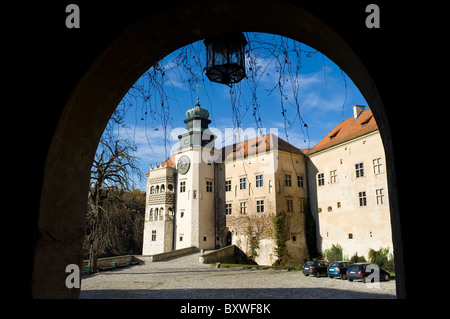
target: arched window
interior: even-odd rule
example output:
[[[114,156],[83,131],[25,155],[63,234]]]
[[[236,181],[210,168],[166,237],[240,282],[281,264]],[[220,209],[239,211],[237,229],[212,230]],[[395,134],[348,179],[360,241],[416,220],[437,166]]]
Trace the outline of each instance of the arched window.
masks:
[[[172,184],[168,184],[167,189],[168,187],[168,191],[173,192],[173,185]]]
[[[164,218],[164,208],[160,208],[159,220],[163,220]]]
[[[163,183],[160,188],[160,191],[161,193],[165,192],[165,186]]]
[[[155,191],[155,193],[159,193],[159,185],[157,185]]]
[[[159,212],[158,208],[155,208],[155,211],[154,220],[158,220]]]
[[[150,194],[152,194],[156,191],[155,190],[154,186],[151,186],[150,190]]]
[[[153,219],[153,215],[154,211],[153,208],[150,208],[149,211],[149,220],[152,221]]]

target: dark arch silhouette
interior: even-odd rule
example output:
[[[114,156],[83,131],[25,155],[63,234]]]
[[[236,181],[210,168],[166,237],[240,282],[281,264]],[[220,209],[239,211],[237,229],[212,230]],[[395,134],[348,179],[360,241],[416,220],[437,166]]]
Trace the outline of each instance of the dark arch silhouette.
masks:
[[[370,59],[370,47],[357,32],[364,32],[364,7],[356,4],[344,10],[338,6],[318,1],[314,4],[302,1],[299,5],[293,1],[261,0],[240,1],[236,0],[211,1],[207,0],[187,0],[157,4],[127,4],[102,6],[88,5],[80,6],[82,16],[80,33],[70,33],[65,29],[52,30],[50,23],[58,23],[55,18],[45,21],[44,30],[55,37],[51,41],[55,49],[61,34],[69,40],[62,40],[65,51],[50,52],[50,58],[39,52],[37,56],[47,62],[60,58],[57,53],[68,54],[66,82],[60,83],[62,92],[56,93],[57,103],[51,104],[46,120],[50,125],[38,136],[43,140],[36,144],[37,154],[35,178],[36,195],[29,199],[22,195],[16,195],[23,211],[33,209],[26,223],[26,252],[30,252],[24,277],[28,284],[27,292],[34,298],[77,298],[80,289],[68,289],[65,285],[65,267],[69,264],[81,264],[81,248],[83,240],[86,209],[86,191],[89,179],[89,172],[100,137],[114,109],[133,83],[152,65],[167,54],[189,43],[227,31],[252,31],[279,34],[304,43],[322,52],[343,69],[359,88],[372,110],[379,127],[385,150],[396,266],[397,296],[406,297],[403,251],[396,173],[398,166],[394,160],[392,126],[388,114],[378,88],[383,86],[383,75],[376,68],[377,64]],[[336,31],[344,32],[353,45],[353,49]],[[374,36],[369,42],[381,45],[382,40]],[[52,7],[48,11],[61,18],[61,13]],[[348,24],[353,18],[355,25],[360,25],[358,31],[353,31],[354,25]],[[359,55],[367,58],[363,62],[355,52],[355,48],[359,50]],[[75,48],[76,54],[70,52],[71,45]],[[29,26],[32,36],[35,31]]]

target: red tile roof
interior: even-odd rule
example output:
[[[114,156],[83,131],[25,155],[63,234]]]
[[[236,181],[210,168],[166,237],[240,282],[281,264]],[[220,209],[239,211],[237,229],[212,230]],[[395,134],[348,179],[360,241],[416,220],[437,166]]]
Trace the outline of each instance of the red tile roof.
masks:
[[[259,153],[260,154],[270,150],[277,146],[278,151],[282,151],[289,152],[295,154],[304,155],[304,153],[299,149],[287,142],[273,134],[270,134],[248,140],[235,144],[226,146],[220,149],[217,149],[217,151],[222,153],[222,161],[230,160],[234,158],[240,158]],[[174,164],[175,156],[173,155],[156,167],[155,168],[167,167],[166,166],[174,167],[175,163]],[[149,172],[144,175],[148,176]]]
[[[371,110],[367,109],[360,114],[356,120],[353,116],[341,122],[333,129],[318,143],[311,149],[305,149],[301,150],[275,135],[271,134],[266,135],[235,144],[226,146],[218,150],[222,155],[222,160],[225,161],[235,158],[241,158],[258,153],[262,153],[271,150],[271,146],[277,146],[278,150],[301,155],[310,155],[327,148],[377,130],[378,128]],[[173,155],[156,167],[157,168],[168,166],[174,167],[174,162],[175,156]]]
[[[277,147],[278,151],[284,151],[296,154],[304,155],[304,153],[299,149],[273,134],[270,134],[248,140],[235,144],[226,146],[218,150],[222,152],[222,160],[225,161],[230,160],[234,158],[240,158],[255,154],[261,154],[272,149],[273,148]]]
[[[168,167],[174,167],[174,165],[175,155],[173,155],[171,156],[159,165],[156,165],[155,168]],[[150,172],[149,172],[144,175],[147,176],[148,176]]]
[[[341,122],[333,129],[306,154],[309,155],[338,144],[369,133],[378,129],[377,125],[374,118],[371,110],[367,109],[360,114],[355,120],[353,116]]]

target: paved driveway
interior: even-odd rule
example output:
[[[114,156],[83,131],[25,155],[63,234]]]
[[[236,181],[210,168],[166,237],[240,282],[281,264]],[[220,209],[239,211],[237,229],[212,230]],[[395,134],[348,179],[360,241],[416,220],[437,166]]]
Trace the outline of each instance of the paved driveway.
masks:
[[[137,299],[141,298],[174,299],[267,299],[265,298],[276,299],[365,298],[396,298],[395,281],[381,282],[378,287],[370,287],[359,281],[350,282],[346,280],[338,279],[306,277],[299,271],[292,271],[268,269],[218,268],[198,263],[199,253],[189,255],[169,260],[133,266],[112,271],[98,273],[82,279],[80,298],[106,298]]]

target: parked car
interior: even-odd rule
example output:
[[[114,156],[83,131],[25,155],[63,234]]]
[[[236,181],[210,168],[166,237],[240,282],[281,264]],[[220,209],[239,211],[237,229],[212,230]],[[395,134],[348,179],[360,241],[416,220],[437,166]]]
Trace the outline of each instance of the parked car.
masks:
[[[318,261],[312,261],[308,262],[304,265],[302,269],[302,273],[306,276],[312,275],[318,277],[327,275],[327,268],[329,264],[325,261],[321,260],[316,260]]]
[[[351,263],[350,262],[338,261],[334,261],[328,266],[327,273],[330,278],[339,277],[344,280],[347,279],[347,269],[350,265]]]
[[[379,281],[389,281],[390,279],[390,275],[388,271],[379,267],[375,264],[363,263],[357,263],[350,265],[347,270],[347,277],[349,281],[352,281],[356,279],[360,279],[364,282],[368,282],[368,276],[372,273],[377,269],[379,270]]]

